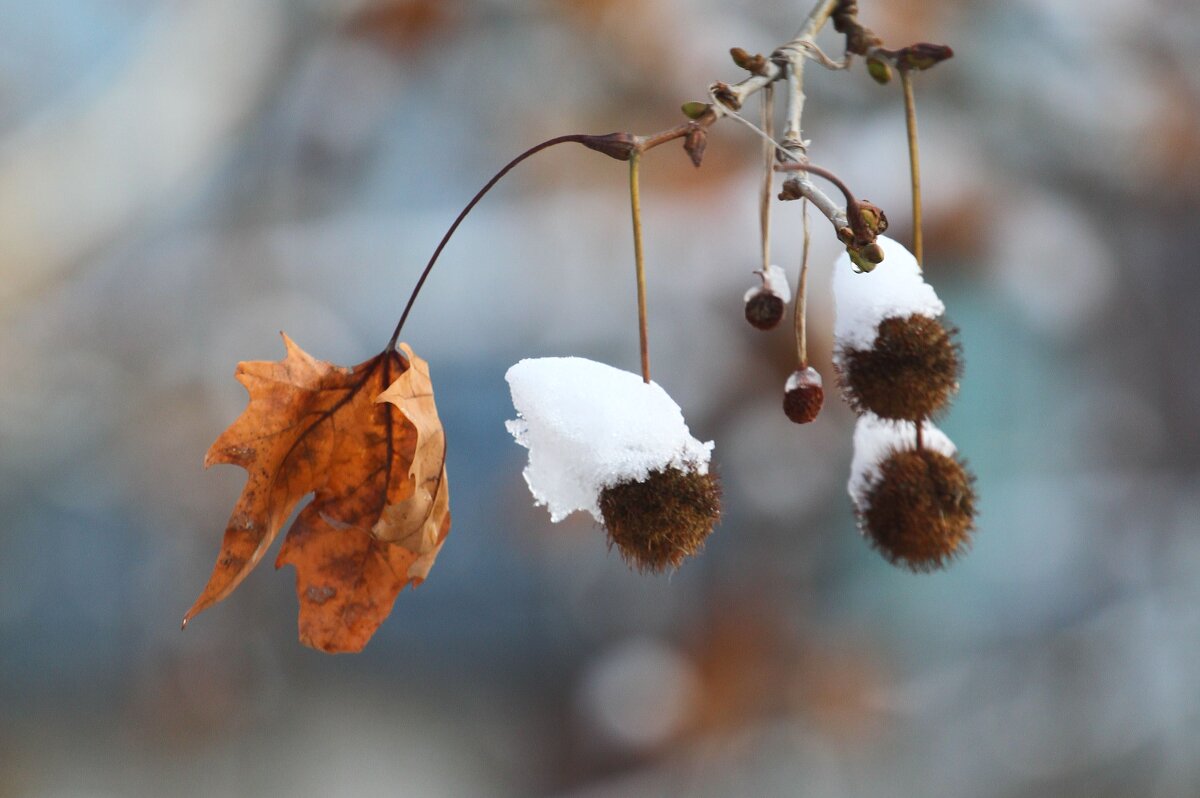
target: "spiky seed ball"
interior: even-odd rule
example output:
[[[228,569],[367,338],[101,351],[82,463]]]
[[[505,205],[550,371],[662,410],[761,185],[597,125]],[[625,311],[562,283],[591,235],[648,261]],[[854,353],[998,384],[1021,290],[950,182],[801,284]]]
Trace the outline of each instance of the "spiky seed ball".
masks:
[[[889,562],[917,571],[937,570],[969,547],[976,511],[975,507],[974,478],[956,458],[930,449],[893,451],[880,465],[878,476],[869,489],[858,512],[860,526],[875,547]]]
[[[720,517],[720,487],[714,474],[669,466],[652,472],[642,481],[619,482],[602,490],[598,501],[610,541],[616,545],[627,562],[641,571],[660,572],[669,567],[678,567],[685,558],[698,552]]]
[[[783,401],[784,414],[792,421],[798,424],[810,423],[816,418],[823,404],[823,382],[819,373],[811,367],[793,372],[786,383]]]
[[[777,326],[784,315],[785,304],[782,298],[769,290],[762,289],[753,293],[745,303],[745,317],[750,324],[760,330],[768,330]]]
[[[845,348],[836,361],[845,398],[858,413],[871,412],[885,419],[916,421],[929,417],[942,408],[957,389],[961,370],[958,344],[939,320],[918,313],[903,317],[888,317],[879,322],[876,337],[870,349]]]

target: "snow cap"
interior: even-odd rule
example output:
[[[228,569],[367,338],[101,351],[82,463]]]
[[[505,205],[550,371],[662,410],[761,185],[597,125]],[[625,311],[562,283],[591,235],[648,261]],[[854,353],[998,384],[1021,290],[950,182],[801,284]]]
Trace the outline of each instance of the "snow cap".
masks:
[[[529,461],[523,474],[537,504],[546,505],[555,523],[578,510],[588,510],[597,521],[603,521],[597,498],[603,489],[620,482],[643,481],[651,471],[671,466],[707,474],[713,442],[701,443],[690,434],[679,407],[657,383],[646,384],[638,375],[581,357],[523,359],[505,373],[519,418],[507,421],[505,426],[519,444],[529,449]]]
[[[746,291],[743,301],[747,302],[757,293],[764,290],[778,296],[785,304],[791,301],[791,289],[786,273],[780,266],[772,264],[764,271],[753,272],[761,277],[763,283]]]
[[[837,349],[871,349],[876,336],[878,324],[887,317],[907,317],[915,313],[937,319],[946,309],[932,287],[925,283],[915,258],[902,244],[881,234],[876,240],[884,250],[885,258],[872,272],[856,274],[848,253],[843,253],[835,263],[832,283],[836,309],[835,334]]]
[[[893,421],[882,419],[871,413],[866,413],[858,418],[853,438],[853,455],[848,491],[859,512],[864,511],[868,495],[880,473],[880,466],[893,451],[915,449],[915,423],[907,421]],[[956,447],[947,436],[929,421],[925,421],[922,428],[923,434],[922,441],[924,448],[936,451],[952,458],[956,452]]]

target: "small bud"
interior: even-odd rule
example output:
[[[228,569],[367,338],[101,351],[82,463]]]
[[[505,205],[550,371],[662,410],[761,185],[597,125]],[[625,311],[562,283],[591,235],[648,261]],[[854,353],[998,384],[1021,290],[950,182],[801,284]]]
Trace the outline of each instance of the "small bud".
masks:
[[[783,182],[780,193],[778,195],[778,200],[785,201],[803,199],[799,178],[792,177]]]
[[[847,246],[847,252],[858,273],[868,273],[874,270],[876,263],[865,258],[861,252],[852,246]],[[850,228],[842,228],[847,231]]]
[[[708,112],[710,106],[706,103],[697,101],[688,101],[681,106],[682,113],[689,118],[695,120],[700,118]]]
[[[874,265],[883,262],[885,255],[881,246],[876,242],[872,242],[861,249],[861,253],[864,259]]]
[[[707,142],[707,130],[700,125],[696,125],[691,127],[685,137],[684,144],[684,148],[695,167],[700,167]]]
[[[835,359],[844,396],[859,414],[871,412],[883,419],[917,421],[929,417],[944,407],[950,397],[958,388],[961,371],[960,348],[953,336],[938,320],[922,314],[913,314],[906,317],[888,317],[879,322],[877,334],[870,349],[843,349]]]
[[[741,109],[742,105],[737,95],[728,84],[721,82],[717,82],[712,87],[713,94],[717,100],[730,109],[736,111]]]
[[[866,60],[866,64],[869,75],[880,85],[885,85],[891,81],[892,77],[892,71],[890,66],[884,61],[875,57],[871,57]]]
[[[809,367],[805,369],[793,372],[786,383],[783,402],[783,408],[786,415],[793,423],[804,424],[814,421],[823,405],[824,394],[822,378],[815,369]]]
[[[867,200],[859,200],[857,204],[859,211],[860,218],[873,235],[877,235],[885,232],[888,228],[888,221],[886,215],[882,209]]]
[[[856,16],[858,11],[856,0],[843,0],[836,5],[832,14],[832,19],[834,30],[839,33],[846,33],[852,26],[857,24]]]
[[[605,488],[600,494],[598,502],[609,538],[630,565],[642,571],[660,572],[669,567],[676,568],[688,557],[698,552],[720,518],[720,488],[714,474],[668,466],[650,472],[644,480],[620,482]]]
[[[953,50],[949,46],[926,43],[918,43],[902,49],[896,53],[897,62],[902,68],[914,70],[923,70],[928,69],[953,56]]]
[[[768,330],[776,327],[783,318],[785,307],[784,301],[774,293],[764,289],[758,289],[745,301],[745,316],[747,321],[756,328],[762,330]]]
[[[750,55],[747,51],[739,47],[735,47],[730,50],[731,57],[736,65],[756,75],[762,75],[766,73],[767,58],[760,54]]]
[[[974,478],[956,458],[932,449],[902,449],[893,451],[880,463],[878,476],[867,491],[858,512],[860,527],[872,544],[889,562],[917,571],[931,571],[942,567],[969,547],[976,511],[975,507]]]
[[[585,136],[581,142],[588,148],[602,153],[617,160],[629,161],[637,146],[632,136],[625,132],[618,132],[604,135]]]

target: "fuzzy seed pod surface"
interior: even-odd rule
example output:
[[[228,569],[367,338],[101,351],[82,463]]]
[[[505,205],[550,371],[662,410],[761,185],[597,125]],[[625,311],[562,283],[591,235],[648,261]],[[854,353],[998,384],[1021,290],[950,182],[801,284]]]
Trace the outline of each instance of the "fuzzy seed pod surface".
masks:
[[[876,549],[891,563],[904,566],[914,571],[928,571],[940,568],[969,547],[975,516],[975,496],[972,476],[956,458],[931,449],[894,450],[879,466],[879,475],[868,491],[859,513],[861,527]]]
[[[928,417],[943,408],[952,394],[957,390],[961,371],[960,348],[950,331],[938,320],[922,314],[913,314],[908,316],[884,318],[878,325],[878,332],[870,349],[844,348],[835,360],[841,385],[846,399],[859,414],[870,412],[882,418],[913,421]]]
[[[748,290],[743,297],[745,305],[745,317],[750,324],[760,330],[772,329],[782,320],[786,305],[791,299],[791,288],[784,270],[777,265],[772,264],[761,271],[754,272],[761,278],[761,285]]]
[[[650,471],[644,480],[627,480],[604,488],[599,495],[599,505],[610,541],[616,545],[627,562],[641,571],[659,572],[679,566],[685,558],[698,552],[720,517],[720,487],[713,473],[672,467]]]
[[[767,330],[775,328],[783,318],[785,307],[783,300],[773,293],[763,290],[757,290],[745,303],[745,316],[747,321],[756,328],[762,330]]]
[[[822,377],[812,366],[805,369],[793,372],[786,383],[783,401],[783,408],[786,416],[795,423],[800,424],[810,423],[817,417],[822,406],[824,397]]]

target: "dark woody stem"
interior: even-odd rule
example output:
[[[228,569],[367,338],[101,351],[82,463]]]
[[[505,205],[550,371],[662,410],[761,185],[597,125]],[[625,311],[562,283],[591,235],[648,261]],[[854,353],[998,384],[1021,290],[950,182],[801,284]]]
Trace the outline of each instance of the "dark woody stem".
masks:
[[[844,196],[846,203],[846,214],[848,222],[854,233],[860,236],[871,237],[863,227],[863,222],[858,201],[848,187],[837,175],[830,171],[810,163],[794,161],[785,163],[777,164],[775,168],[780,171],[810,173],[826,180],[833,184]],[[838,223],[834,222],[836,228]]]
[[[777,168],[786,171],[799,171],[812,173],[830,182],[841,191],[847,203],[847,211],[852,207],[857,208],[858,202],[854,195],[842,180],[835,174],[821,167],[806,162],[804,163],[794,163],[780,164]]]
[[[723,113],[710,107],[686,122],[653,134],[641,136],[624,133],[601,135],[572,134],[556,137],[535,145],[512,159],[483,186],[457,216],[439,243],[419,277],[385,350],[394,349],[413,306],[441,253],[463,220],[487,193],[515,166],[538,152],[561,143],[578,143],[616,159],[631,161],[631,194],[635,207],[635,245],[638,249],[639,309],[644,380],[649,381],[645,326],[644,266],[640,253],[641,231],[637,213],[637,159],[642,153],[673,140],[688,137],[688,151],[698,166],[703,146],[703,136]],[[810,44],[832,14],[852,15],[854,3],[847,0],[818,0],[800,31],[780,52],[801,53],[804,44]],[[749,95],[766,88],[783,75],[783,68],[773,59],[764,63],[762,71],[733,86],[721,85],[730,98],[725,104],[735,112]],[[861,220],[857,202],[843,183],[830,173],[810,165],[785,164],[778,167],[794,171],[809,171],[835,183],[846,197],[848,222],[856,234],[860,232]],[[819,191],[816,198],[827,201],[814,203],[838,226],[841,213]],[[700,136],[701,146],[693,152],[693,136]],[[766,254],[764,233],[764,265]]]
[[[697,122],[687,122],[666,130],[644,136],[634,136],[635,146],[639,152],[643,152],[676,139],[684,137],[697,123],[706,127],[711,124],[711,120],[705,124],[705,117]],[[715,121],[715,115],[711,118]]]

